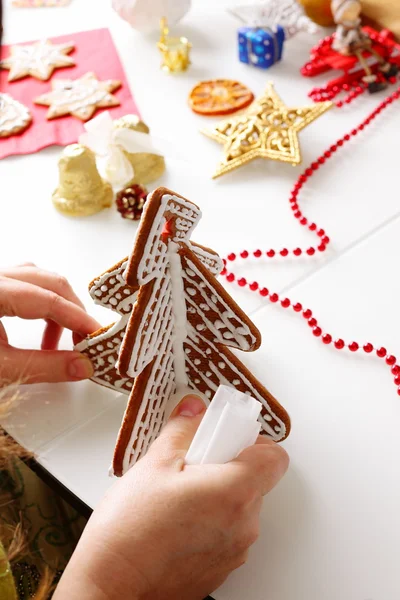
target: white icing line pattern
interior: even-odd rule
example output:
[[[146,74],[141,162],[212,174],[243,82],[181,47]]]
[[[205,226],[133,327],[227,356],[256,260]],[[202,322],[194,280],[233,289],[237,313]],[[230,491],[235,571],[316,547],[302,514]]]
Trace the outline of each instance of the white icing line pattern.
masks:
[[[148,449],[161,430],[167,405],[172,397],[189,388],[197,391],[210,400],[220,384],[233,385],[242,392],[250,394],[262,403],[263,407],[260,419],[264,432],[277,441],[286,436],[286,425],[274,412],[270,405],[272,401],[260,383],[253,379],[242,364],[225,346],[247,351],[254,349],[258,341],[256,329],[243,315],[233,301],[228,303],[225,292],[206,277],[208,272],[219,273],[223,265],[217,255],[190,243],[190,236],[202,215],[195,205],[167,192],[162,196],[135,273],[131,274],[128,259],[124,260],[94,281],[90,293],[95,301],[119,314],[120,320],[114,325],[79,344],[77,348],[91,357],[95,365],[94,381],[130,394],[127,412],[122,426],[116,454],[122,458],[122,471],[126,472]],[[124,358],[123,364],[127,366],[127,376],[120,376],[117,357],[120,353]],[[141,286],[138,291],[127,285],[130,275]],[[127,341],[127,331],[136,337]],[[146,209],[151,205],[151,196],[147,202]]]
[[[263,403],[263,413],[260,419],[265,433],[276,440],[282,439],[286,432],[285,423],[271,410],[263,387],[246,377],[243,365],[222,346],[228,345],[241,350],[251,350],[257,342],[256,336],[249,326],[216,290],[196,263],[185,255],[178,253],[181,248],[191,249],[205,267],[220,271],[220,261],[190,243],[189,237],[200,217],[199,211],[192,204],[165,193],[155,217],[135,276],[141,286],[152,286],[149,299],[144,307],[137,305],[137,314],[133,313],[131,318],[134,322],[140,319],[130,357],[128,374],[137,379],[129,402],[140,405],[135,423],[126,424],[131,428],[130,438],[124,450],[123,473],[144,454],[161,429],[165,410],[170,397],[189,387],[202,393],[203,397],[211,399],[220,384],[235,385],[243,392],[250,394]],[[139,379],[142,372],[149,365],[150,369],[145,387]],[[174,226],[169,228],[169,239],[163,238],[166,223],[170,224],[172,219]]]

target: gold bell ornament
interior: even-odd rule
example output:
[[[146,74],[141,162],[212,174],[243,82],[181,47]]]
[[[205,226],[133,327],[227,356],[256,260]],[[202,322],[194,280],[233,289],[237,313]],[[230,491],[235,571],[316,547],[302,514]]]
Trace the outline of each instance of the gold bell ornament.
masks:
[[[124,149],[124,154],[129,161],[132,167],[134,173],[133,177],[126,185],[140,184],[145,185],[159,178],[165,172],[166,168],[164,157],[158,154],[143,152],[130,152]],[[135,115],[126,115],[114,121],[114,129],[126,129],[146,134],[150,133],[149,127]]]
[[[111,185],[101,178],[97,168],[95,154],[88,148],[80,144],[73,144],[64,148],[58,164],[59,170],[59,185],[52,195],[53,205],[62,213],[69,216],[86,216],[91,215],[111,206],[113,198],[113,191]]]
[[[168,73],[174,73],[186,71],[190,64],[190,50],[192,46],[186,37],[170,37],[167,23],[167,19],[164,17],[160,20],[161,34],[158,46],[162,56],[162,62],[161,66],[162,70]]]

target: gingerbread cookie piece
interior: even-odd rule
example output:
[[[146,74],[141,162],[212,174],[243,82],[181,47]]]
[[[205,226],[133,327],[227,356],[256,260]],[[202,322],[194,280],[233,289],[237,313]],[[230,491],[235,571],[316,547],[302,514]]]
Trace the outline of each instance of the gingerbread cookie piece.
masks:
[[[89,293],[95,303],[112,310],[120,316],[119,321],[97,331],[78,344],[75,348],[90,358],[94,367],[94,373],[92,381],[121,393],[130,394],[135,377],[121,377],[116,367],[123,338],[124,338],[130,316],[137,298],[138,287],[129,287],[124,280],[124,273],[128,264],[128,257],[127,257],[95,279],[89,285]],[[206,267],[212,274],[217,275],[222,267],[221,262],[217,254],[193,242],[193,250]]]
[[[94,73],[88,73],[78,79],[74,80],[54,79],[52,82],[52,91],[44,94],[33,100],[37,104],[50,107],[46,117],[50,120],[67,115],[73,115],[83,121],[90,119],[98,108],[118,106],[120,102],[112,93],[122,85],[120,81],[114,80],[99,81]]]
[[[0,93],[0,138],[3,138],[18,134],[28,128],[32,121],[31,114],[27,107],[7,94],[3,93]]]
[[[11,55],[0,62],[0,68],[9,70],[8,82],[15,81],[30,76],[43,81],[47,81],[51,76],[55,69],[73,66],[76,64],[71,57],[67,56],[74,49],[74,45],[72,42],[61,44],[54,44],[48,40],[43,40],[30,45],[23,45],[11,46]]]
[[[199,208],[190,201],[164,188],[158,188],[148,198],[138,231],[132,254],[128,261],[119,264],[120,286],[127,285],[134,296],[133,309],[122,317],[119,325],[93,335],[91,339],[107,334],[114,336],[115,327],[123,327],[123,332],[116,369],[119,377],[133,384],[115,451],[113,466],[115,475],[122,475],[143,455],[160,432],[174,399],[189,389],[210,401],[220,384],[229,385],[258,399],[264,405],[260,418],[263,433],[275,440],[282,440],[289,434],[290,420],[284,409],[227,347],[251,352],[260,346],[261,340],[259,331],[215,278],[222,268],[222,262],[214,252],[190,241],[191,235],[201,216]],[[111,291],[110,285],[103,283],[110,275],[104,274],[102,280],[96,280],[99,301],[118,310],[121,291]],[[76,348],[83,349],[82,344],[90,345],[90,338]],[[104,336],[100,345],[104,348]]]

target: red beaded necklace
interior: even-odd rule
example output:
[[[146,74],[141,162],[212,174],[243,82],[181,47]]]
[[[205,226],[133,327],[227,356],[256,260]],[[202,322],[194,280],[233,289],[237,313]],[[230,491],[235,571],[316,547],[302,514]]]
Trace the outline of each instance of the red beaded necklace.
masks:
[[[314,223],[310,223],[298,206],[298,197],[301,189],[317,170],[353,137],[366,128],[381,112],[395,101],[400,98],[400,87],[387,97],[355,128],[338,140],[332,145],[300,175],[290,194],[289,200],[294,217],[299,221],[300,225],[305,226],[318,237],[318,245],[312,246],[306,249],[296,248],[291,250],[284,248],[279,251],[272,249],[265,251],[258,249],[252,252],[244,250],[240,254],[241,259],[246,259],[252,256],[258,258],[265,256],[271,259],[278,254],[283,257],[292,256],[298,257],[304,254],[312,256],[317,252],[324,252],[330,242],[330,238],[326,235],[325,230],[319,227]],[[228,265],[237,259],[237,255],[232,252],[223,260],[225,265],[221,275],[225,276],[228,282],[233,283],[235,280],[240,287],[248,287],[251,291],[256,292],[273,303],[280,301],[280,305],[286,309],[292,307],[295,312],[302,315],[307,321],[314,336],[320,339],[326,346],[332,343],[337,350],[341,350],[346,347],[352,352],[360,351],[361,345],[355,341],[347,343],[340,337],[333,342],[333,336],[327,332],[323,332],[311,310],[302,306],[299,302],[294,303],[287,297],[280,299],[278,293],[271,293],[266,287],[262,287],[257,281],[248,282],[245,277],[237,278],[233,272],[228,270]],[[373,343],[368,342],[361,346],[366,354],[370,354],[375,350],[377,357],[384,359],[394,376],[394,382],[397,387],[397,392],[400,396],[400,367],[395,356],[388,353],[384,347],[374,347]]]

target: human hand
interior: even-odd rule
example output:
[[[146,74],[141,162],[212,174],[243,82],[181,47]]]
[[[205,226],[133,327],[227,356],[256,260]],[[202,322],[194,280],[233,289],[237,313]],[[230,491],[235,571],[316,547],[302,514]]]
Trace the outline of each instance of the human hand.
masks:
[[[27,383],[46,382],[75,381],[90,377],[94,373],[91,361],[78,352],[56,350],[64,327],[70,329],[78,339],[91,333],[100,327],[96,320],[87,314],[83,305],[72,289],[67,280],[59,275],[42,270],[30,263],[7,269],[0,269],[0,318],[5,316],[26,319],[44,319],[46,323],[41,344],[41,350],[17,349],[9,344],[7,334],[0,320],[0,386],[15,382]]]
[[[198,397],[186,397],[175,410],[170,420],[145,457],[111,488],[93,514],[54,596],[54,600],[74,599],[97,600],[129,598],[133,600],[201,600],[221,585],[231,571],[239,567],[246,561],[248,549],[257,538],[259,530],[259,516],[263,497],[278,483],[288,467],[288,456],[282,448],[264,437],[259,437],[257,444],[243,451],[235,460],[223,465],[185,465],[184,458],[204,413],[204,403]]]

